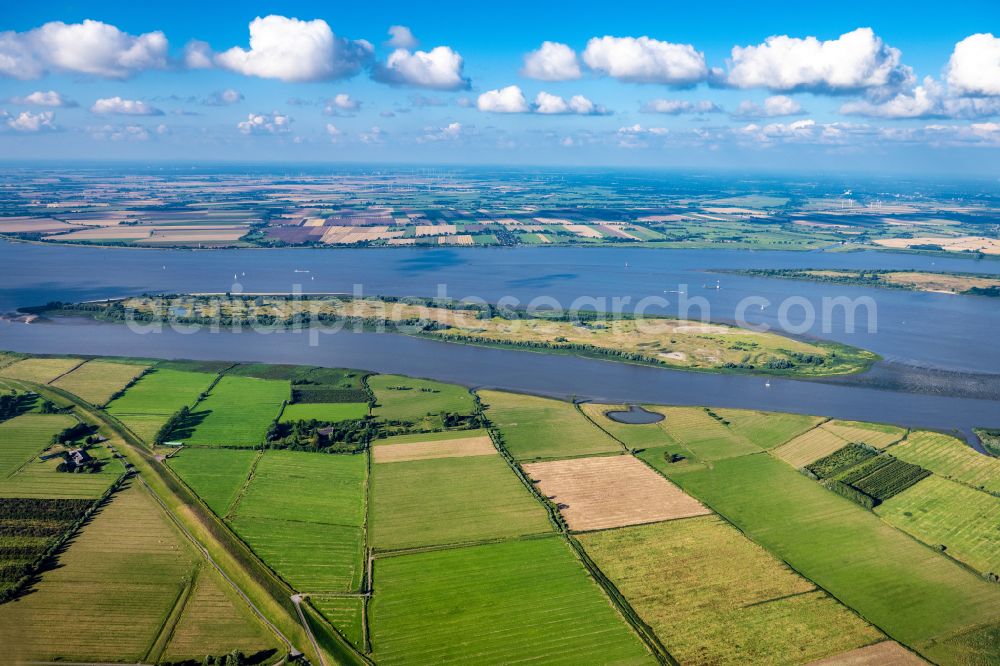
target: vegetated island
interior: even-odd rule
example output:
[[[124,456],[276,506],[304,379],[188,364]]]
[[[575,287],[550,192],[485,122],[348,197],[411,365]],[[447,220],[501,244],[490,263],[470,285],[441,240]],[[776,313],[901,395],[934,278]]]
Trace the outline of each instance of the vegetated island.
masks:
[[[990,429],[982,428],[977,428],[973,430],[979,438],[985,450],[989,452],[992,456],[1000,457],[1000,428],[994,428]]]
[[[493,305],[427,298],[357,297],[343,295],[197,294],[193,295],[150,295],[76,304],[55,302],[36,308],[22,308],[24,312],[54,316],[85,316],[104,321],[214,325],[223,328],[247,327],[288,328],[341,325],[357,330],[377,330],[428,337],[451,342],[590,356],[663,367],[714,372],[744,372],[809,377],[851,374],[867,370],[879,357],[873,352],[833,342],[796,340],[776,333],[750,331],[736,326],[664,317],[579,311],[555,313],[497,307]]]
[[[989,275],[968,273],[898,270],[864,269],[719,269],[710,272],[734,274],[755,277],[766,277],[905,290],[938,293],[1000,297],[1000,275]]]

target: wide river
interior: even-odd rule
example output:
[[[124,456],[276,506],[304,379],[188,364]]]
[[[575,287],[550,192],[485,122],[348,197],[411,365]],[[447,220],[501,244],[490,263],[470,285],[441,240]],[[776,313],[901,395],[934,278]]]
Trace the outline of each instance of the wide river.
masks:
[[[658,297],[671,301],[662,311],[678,314],[680,292],[707,300],[713,321],[732,321],[741,298],[765,297],[771,305],[749,308],[747,320],[774,325],[782,299],[795,296],[821,313],[824,297],[872,298],[877,307],[876,329],[870,331],[864,317],[854,332],[847,331],[841,309],[826,323],[820,315],[807,334],[872,349],[892,361],[943,370],[1000,374],[1000,303],[997,299],[862,288],[706,273],[712,268],[888,268],[1000,273],[1000,261],[943,258],[878,252],[844,253],[608,248],[397,249],[319,250],[298,249],[193,251],[108,249],[0,242],[0,312],[53,300],[76,301],[150,292],[288,292],[298,287],[307,292],[352,292],[360,284],[365,294],[434,296],[443,288],[450,297],[515,298],[524,304],[538,297],[552,298],[566,308],[579,298],[629,298],[626,310],[643,298]],[[470,347],[396,335],[343,333],[319,336],[319,346],[310,346],[307,335],[291,333],[180,333],[168,330],[141,336],[123,327],[84,322],[25,325],[0,322],[0,348],[35,353],[74,353],[343,365],[385,372],[399,372],[473,385],[603,400],[749,407],[810,413],[965,431],[975,425],[1000,425],[1000,404],[994,401],[939,397],[820,383],[752,377],[681,372],[573,357]],[[789,314],[794,323],[800,323],[801,302]]]

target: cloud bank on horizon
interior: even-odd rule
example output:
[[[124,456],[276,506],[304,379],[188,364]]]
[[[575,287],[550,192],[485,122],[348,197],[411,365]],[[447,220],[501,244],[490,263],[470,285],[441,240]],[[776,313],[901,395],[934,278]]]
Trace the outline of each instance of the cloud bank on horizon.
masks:
[[[343,34],[324,18],[269,14],[249,21],[244,43],[227,43],[195,36],[174,43],[165,28],[132,33],[109,22],[89,18],[76,22],[48,21],[24,30],[0,30],[0,89],[7,92],[0,107],[0,142],[14,141],[14,151],[28,149],[28,137],[67,133],[84,141],[161,142],[176,149],[202,145],[215,149],[252,141],[352,149],[357,157],[392,157],[386,146],[419,156],[422,146],[454,145],[453,155],[474,155],[483,148],[510,149],[545,146],[557,150],[589,149],[592,156],[617,151],[769,150],[777,146],[810,146],[827,151],[880,151],[890,146],[1000,149],[1000,37],[981,31],[957,39],[936,72],[917,72],[902,52],[866,25],[824,39],[810,34],[767,34],[754,43],[733,43],[722,58],[691,42],[666,40],[646,30],[632,34],[597,34],[579,43],[546,38],[510,58],[440,43],[422,45],[418,32],[403,24],[388,25],[381,41]],[[213,88],[197,95],[171,92],[189,81]],[[59,156],[56,144],[40,144],[52,156]],[[159,115],[154,127],[141,121]]]

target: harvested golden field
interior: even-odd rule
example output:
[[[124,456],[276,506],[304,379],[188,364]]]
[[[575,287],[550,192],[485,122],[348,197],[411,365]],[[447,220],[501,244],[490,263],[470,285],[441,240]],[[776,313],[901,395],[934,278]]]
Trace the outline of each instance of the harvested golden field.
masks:
[[[413,442],[375,446],[372,451],[373,459],[375,463],[384,463],[441,458],[478,456],[499,454],[488,435],[474,437]]]
[[[422,236],[433,236],[438,235],[453,234],[457,233],[457,226],[453,224],[439,224],[435,225],[417,225],[415,228],[415,235],[419,237]]]
[[[983,289],[993,287],[1000,286],[1000,279],[995,278],[931,273],[912,271],[886,273],[883,278],[888,283],[922,291],[952,293],[960,293],[974,287]]]
[[[28,358],[19,361],[0,370],[0,376],[11,379],[28,381],[46,385],[81,364],[84,360],[73,358]]]
[[[476,243],[475,242],[472,235],[466,234],[457,234],[459,235],[443,236],[438,239],[439,245],[449,245],[472,246]]]
[[[710,514],[710,510],[632,456],[621,455],[604,457],[584,458],[527,464],[523,468],[537,486],[539,491],[557,505],[570,528],[574,530],[595,530]]]
[[[334,225],[326,227],[320,242],[327,244],[349,244],[402,237],[406,232],[402,230],[389,231],[389,226],[359,227]]]
[[[883,449],[902,439],[907,432],[903,429],[895,426],[839,420],[831,420],[820,425],[821,428],[836,435],[850,443],[863,443],[879,449]]]
[[[878,239],[874,241],[876,244],[892,248],[908,248],[923,245],[936,245],[947,251],[981,252],[985,254],[1000,254],[1000,240],[979,236],[936,237],[930,236],[923,237]]]
[[[924,660],[894,641],[883,641],[878,643],[839,654],[827,658],[812,662],[807,666],[921,666],[927,664]]]
[[[846,446],[849,442],[835,433],[821,427],[817,427],[776,448],[771,453],[795,468],[800,468],[812,463]]]
[[[117,393],[143,373],[150,366],[93,360],[83,364],[53,382],[52,385],[70,392],[95,405],[104,405]]]

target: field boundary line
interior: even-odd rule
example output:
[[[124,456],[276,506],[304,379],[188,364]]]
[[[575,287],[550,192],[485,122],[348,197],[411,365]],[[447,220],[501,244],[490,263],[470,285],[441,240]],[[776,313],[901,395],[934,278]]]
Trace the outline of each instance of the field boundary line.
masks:
[[[181,618],[191,597],[198,578],[198,568],[196,564],[193,568],[192,577],[181,589],[172,607],[165,617],[144,658],[151,663],[159,663],[173,637],[175,629]]]
[[[584,403],[588,403],[597,404],[590,400],[582,401],[578,401],[574,399],[573,402],[573,407],[577,413],[584,417],[584,419],[590,423],[599,430],[607,435],[621,447],[623,453],[630,453],[629,447],[619,439],[613,436],[599,425],[583,411],[580,405]]]
[[[681,666],[679,662],[673,657],[650,626],[645,622],[620,591],[589,556],[582,545],[570,534],[564,533],[565,540],[593,579],[608,597],[612,604],[627,623],[652,652],[654,657],[662,664],[667,664],[671,666]]]
[[[369,525],[373,498],[372,469],[373,463],[372,448],[369,442],[364,453],[366,461],[364,522],[363,520],[364,558],[361,589],[364,594],[361,611],[362,629],[362,652],[371,653],[370,639],[369,614],[370,598],[373,592],[371,586],[372,582],[371,573],[373,556],[372,552]]]
[[[53,385],[57,380],[61,379],[79,368],[88,362],[93,359],[82,359],[79,363],[68,370],[57,376],[45,383],[45,385]]]
[[[253,461],[246,477],[237,495],[226,509],[225,514],[221,517],[226,521],[232,521],[235,517],[235,513],[242,501],[254,478],[257,466],[264,453],[263,449],[258,451]]]
[[[454,542],[443,544],[437,544],[385,550],[372,550],[372,559],[382,559],[423,553],[499,544],[522,541],[529,541],[550,538],[558,536],[559,532],[555,531],[547,531],[511,537],[501,537],[463,542]]]
[[[740,608],[752,608],[775,602],[823,591],[810,580],[806,578],[806,580],[814,585],[813,589],[800,592],[797,592],[753,602],[740,606]]]

